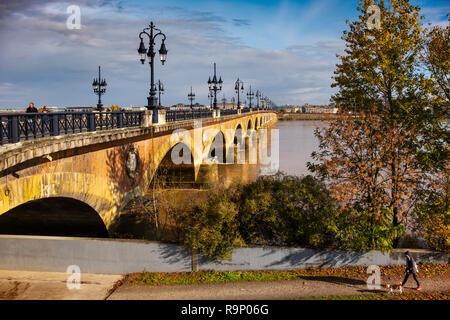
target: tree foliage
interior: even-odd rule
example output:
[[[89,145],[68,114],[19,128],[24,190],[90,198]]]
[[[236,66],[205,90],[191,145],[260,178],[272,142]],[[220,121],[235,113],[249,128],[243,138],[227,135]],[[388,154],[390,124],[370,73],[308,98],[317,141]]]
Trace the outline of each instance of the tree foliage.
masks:
[[[315,133],[320,142],[320,151],[312,154],[317,163],[309,164],[310,169],[327,179],[332,194],[339,202],[337,233],[343,246],[360,250],[373,249],[387,250],[396,246],[407,221],[419,199],[418,195],[431,176],[446,166],[447,159],[448,132],[443,121],[442,104],[431,103],[437,91],[431,89],[433,83],[423,71],[423,60],[420,53],[424,51],[423,39],[424,31],[421,24],[420,9],[405,0],[379,1],[365,0],[359,2],[360,19],[349,24],[349,30],[344,32],[343,39],[346,43],[345,55],[338,56],[340,60],[336,68],[333,87],[337,87],[338,91],[332,99],[342,114],[326,128]],[[376,3],[381,11],[381,28],[369,28],[367,22],[369,15],[367,8]],[[443,43],[434,46],[441,48]]]
[[[206,201],[197,207],[192,216],[185,221],[184,234],[184,243],[197,252],[212,258],[225,258],[229,255],[232,248],[240,244],[240,238],[238,230],[238,226],[236,217],[238,213],[238,207],[233,201],[229,192],[219,192],[215,193]]]
[[[255,182],[245,187],[242,192],[239,219],[239,229],[246,243],[256,244],[277,245],[326,246],[332,244],[332,236],[334,209],[334,202],[323,184],[311,176],[301,177],[279,175],[260,178]]]
[[[334,235],[333,236],[334,201],[326,190],[324,184],[311,176],[303,177],[295,177],[278,174],[274,176],[261,177],[256,181],[245,186],[238,184],[233,185],[229,188],[213,193],[207,201],[197,207],[193,216],[185,222],[185,230],[184,243],[198,252],[210,257],[223,258],[227,256],[233,247],[238,246],[255,244],[276,245],[296,245],[320,247],[333,245]]]
[[[444,251],[450,250],[450,184],[449,171],[443,172],[436,176],[421,195],[419,202],[415,209],[415,213],[418,219],[417,228],[418,233],[422,235],[423,238],[427,240],[429,245],[432,249]]]

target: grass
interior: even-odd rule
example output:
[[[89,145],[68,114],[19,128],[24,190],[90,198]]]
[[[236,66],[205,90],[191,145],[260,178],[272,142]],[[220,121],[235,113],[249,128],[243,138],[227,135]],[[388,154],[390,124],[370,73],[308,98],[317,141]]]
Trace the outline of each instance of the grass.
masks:
[[[366,267],[352,267],[346,268],[303,269],[282,271],[230,271],[224,272],[210,271],[188,272],[162,273],[149,272],[133,273],[126,276],[120,283],[126,282],[132,285],[149,285],[153,286],[164,285],[188,285],[237,282],[262,281],[276,281],[321,278],[325,277],[334,278],[350,278],[363,280],[367,279]],[[424,264],[419,266],[419,274],[421,278],[425,278],[440,275],[450,275],[450,270],[447,265]],[[383,278],[390,282],[392,277],[399,280],[403,277],[404,271],[404,266],[380,266],[381,272]]]

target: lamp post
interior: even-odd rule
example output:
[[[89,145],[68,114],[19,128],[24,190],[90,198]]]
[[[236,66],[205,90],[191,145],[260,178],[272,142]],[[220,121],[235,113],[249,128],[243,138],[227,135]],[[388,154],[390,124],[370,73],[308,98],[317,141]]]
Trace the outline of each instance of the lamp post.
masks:
[[[99,73],[98,78],[93,80],[92,86],[95,94],[99,95],[98,96],[97,110],[100,111],[102,110],[102,105],[103,107],[101,100],[101,95],[105,93],[107,84],[105,79],[101,79],[101,68],[100,66],[98,67]]]
[[[244,85],[243,81],[238,78],[236,82],[235,83],[235,91],[237,94],[237,99],[238,97],[237,104],[237,109],[241,109],[240,100],[240,93],[243,93],[244,88],[243,83]]]
[[[227,100],[224,95],[222,99],[223,104],[223,108],[225,111],[226,107],[226,102]]]
[[[259,103],[261,96],[261,94],[259,90],[257,90],[256,95],[257,106],[257,110],[259,110]]]
[[[212,108],[212,102],[213,104],[212,100],[213,96],[212,93],[208,93],[208,97],[210,104],[210,108]]]
[[[233,97],[231,98],[232,106],[233,111],[235,108],[235,98]]]
[[[247,92],[247,97],[249,100],[249,107],[251,110],[252,106],[252,99],[254,98],[254,94],[251,89],[251,84],[250,87],[248,94]]]
[[[160,80],[158,80],[158,103],[159,107],[163,106],[161,104],[161,94],[164,94],[164,87],[163,82],[162,84]]]
[[[190,101],[190,107],[192,111],[193,109],[193,102],[195,99],[195,95],[192,91],[192,87],[191,85],[191,90],[189,94],[188,93],[188,98]]]
[[[214,73],[212,81],[210,77],[209,76],[208,83],[209,89],[214,98],[213,103],[213,108],[214,110],[218,110],[217,101],[217,92],[220,92],[222,89],[223,82],[220,76],[219,80],[217,80],[216,72],[216,63],[214,63]]]
[[[165,46],[166,35],[151,22],[150,23],[149,28],[144,28],[143,30],[139,35],[140,40],[140,44],[138,50],[139,55],[141,63],[144,64],[146,57],[149,57],[149,62],[151,74],[150,91],[149,93],[147,109],[154,109],[156,106],[156,87],[154,83],[154,61],[155,53],[154,49],[155,41],[156,37],[160,35],[163,37],[160,49],[159,48],[160,59],[163,65],[165,63],[167,55],[167,50]],[[143,35],[147,35],[149,39],[149,47],[148,52],[145,46],[143,40]]]
[[[264,95],[261,91],[260,94],[261,107],[264,111],[265,108],[265,100]]]

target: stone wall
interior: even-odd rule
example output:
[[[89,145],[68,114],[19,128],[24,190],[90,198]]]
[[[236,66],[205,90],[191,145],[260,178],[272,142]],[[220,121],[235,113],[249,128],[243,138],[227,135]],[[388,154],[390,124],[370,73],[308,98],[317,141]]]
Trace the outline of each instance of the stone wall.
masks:
[[[54,272],[65,272],[70,265],[77,265],[84,273],[124,274],[143,271],[162,272],[191,271],[193,267],[191,253],[186,248],[172,244],[145,241],[77,238],[22,236],[14,236],[0,235],[0,269],[11,270],[45,271]],[[199,256],[197,270],[216,270],[221,271],[244,270],[275,270],[298,269],[313,267],[323,268],[328,267],[335,267],[380,265],[400,265],[404,264],[403,250],[396,250],[390,254],[377,251],[362,253],[334,250],[327,250],[323,251],[301,248],[249,247],[236,249],[230,260],[215,261]],[[450,254],[410,249],[417,262],[423,261],[444,264],[449,262]]]

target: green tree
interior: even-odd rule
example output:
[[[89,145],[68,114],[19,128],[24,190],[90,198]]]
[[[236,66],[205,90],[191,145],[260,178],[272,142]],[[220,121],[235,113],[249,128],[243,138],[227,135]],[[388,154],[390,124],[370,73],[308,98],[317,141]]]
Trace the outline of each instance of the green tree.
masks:
[[[450,99],[450,25],[444,26],[437,26],[427,29],[423,37],[423,42],[421,54],[422,61],[430,73],[430,78],[432,86],[431,94],[435,103],[444,103],[448,106]]]

